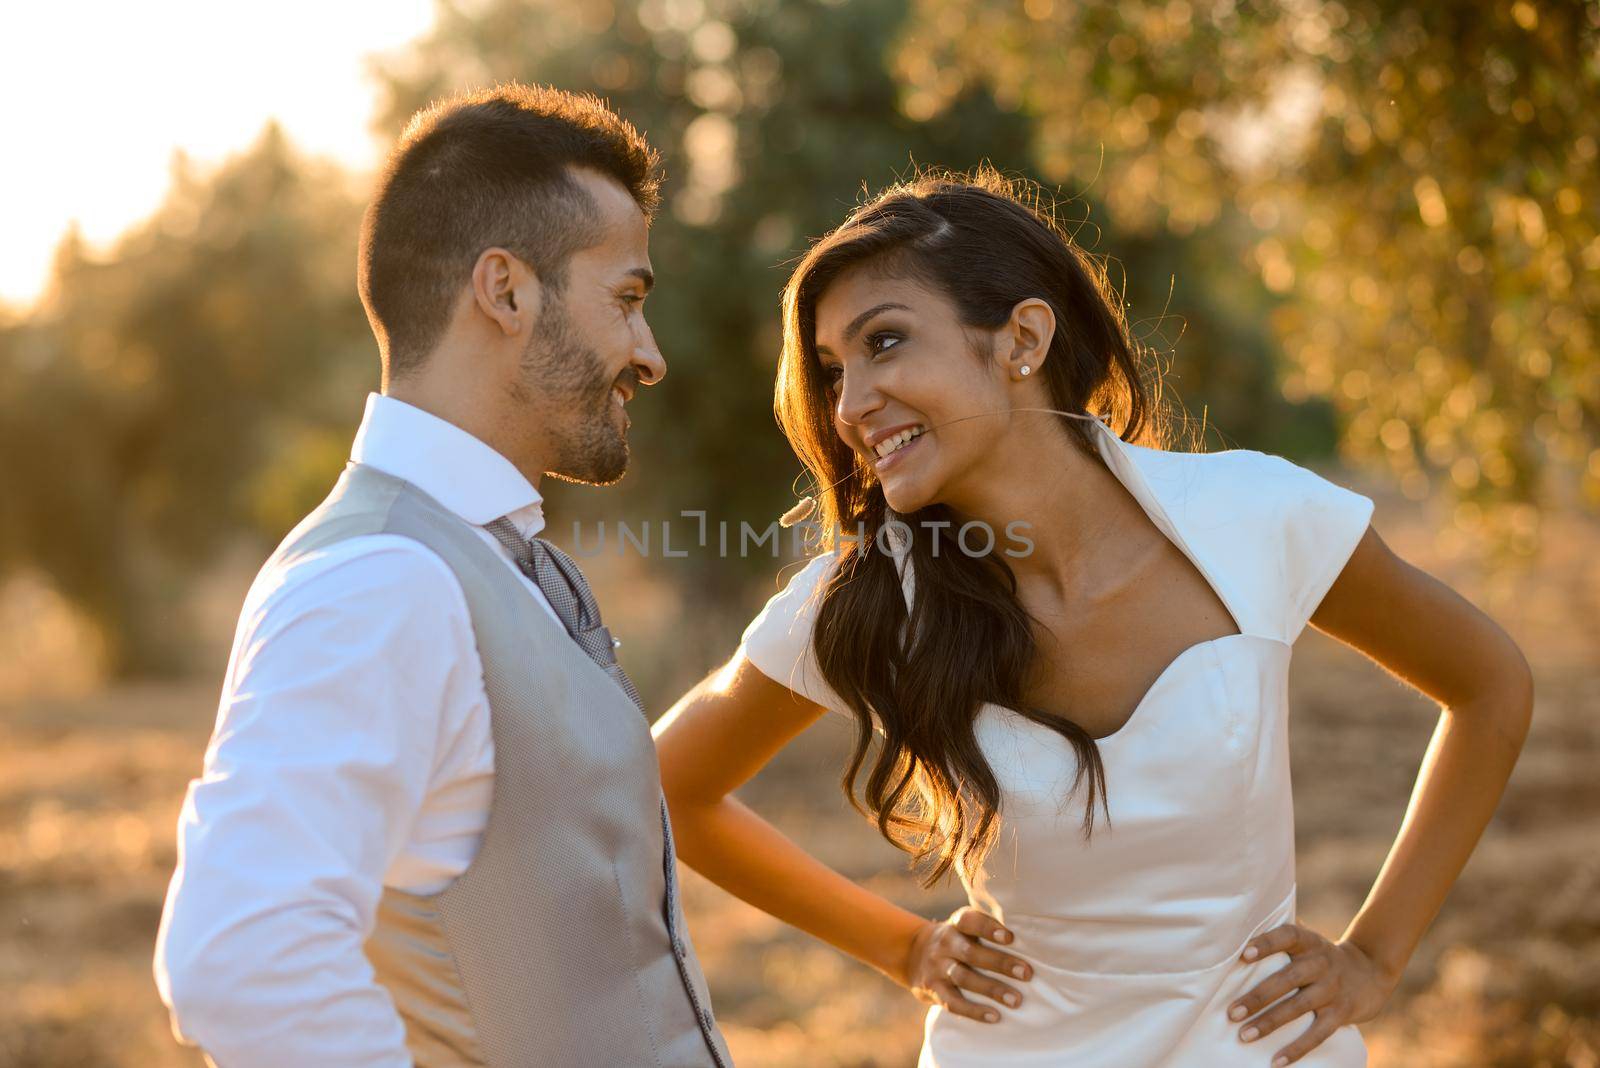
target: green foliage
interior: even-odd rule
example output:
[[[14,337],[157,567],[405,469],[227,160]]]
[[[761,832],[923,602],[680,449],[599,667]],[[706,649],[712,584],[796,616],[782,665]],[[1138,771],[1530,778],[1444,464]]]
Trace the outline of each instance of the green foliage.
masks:
[[[1595,162],[1600,139],[1600,3],[1458,0],[1424,4],[1394,0],[1121,0],[1117,2],[918,0],[892,61],[907,79],[911,112],[933,117],[974,83],[1038,116],[1042,166],[1055,180],[1095,173],[1115,219],[1160,231],[1190,233],[1237,205],[1256,231],[1234,254],[1283,300],[1270,319],[1287,358],[1286,396],[1329,398],[1344,415],[1347,454],[1389,467],[1410,496],[1422,498],[1441,485],[1458,494],[1457,523],[1503,549],[1531,550],[1537,539],[1537,500],[1565,500],[1580,486],[1589,505],[1600,503],[1600,378],[1595,331],[1600,300],[1600,169]]]
[[[636,453],[648,458],[619,494],[609,490],[598,507],[614,515],[620,503],[669,517],[679,508],[708,508],[728,518],[763,523],[792,503],[787,483],[796,470],[770,416],[777,347],[778,292],[787,273],[782,266],[810,236],[838,224],[865,182],[884,183],[911,159],[970,165],[986,154],[1018,161],[1027,158],[1027,124],[974,100],[961,101],[948,121],[931,125],[908,121],[895,110],[895,88],[880,59],[901,14],[893,5],[755,4],[712,14],[696,5],[630,4],[589,6],[504,0],[491,4],[443,5],[437,32],[385,71],[381,130],[396,133],[413,111],[446,89],[513,79],[601,93],[664,151],[668,178],[664,210],[651,233],[651,256],[660,282],[648,310],[669,367],[665,381],[642,396],[634,411]]]
[[[285,427],[350,422],[360,403],[344,396],[335,410],[324,398],[333,372],[366,358],[372,342],[353,288],[353,236],[358,210],[337,173],[295,159],[277,129],[269,126],[253,149],[204,181],[178,158],[171,192],[155,216],[123,237],[104,259],[91,259],[72,235],[58,249],[50,292],[31,316],[0,331],[0,469],[8,499],[0,546],[0,572],[23,564],[39,568],[106,631],[114,671],[127,673],[178,667],[182,627],[172,614],[198,565],[224,540],[269,514],[276,525],[290,509],[263,500],[259,473],[271,466]]]
[[[599,92],[665,152],[669,183],[650,246],[660,282],[649,313],[671,371],[635,405],[633,474],[604,493],[547,482],[553,536],[566,539],[569,522],[678,520],[689,510],[759,530],[790,505],[798,468],[771,416],[781,283],[808,241],[838,223],[860,197],[923,165],[997,168],[1047,181],[1080,245],[1108,257],[1135,335],[1161,356],[1165,391],[1204,426],[1211,447],[1241,445],[1303,456],[1328,443],[1342,421],[1347,453],[1391,464],[1414,496],[1444,480],[1461,495],[1460,526],[1499,524],[1515,545],[1530,543],[1537,494],[1576,472],[1600,501],[1600,451],[1595,451],[1596,157],[1596,4],[1149,0],[1113,3],[824,0],[441,0],[435,31],[378,67],[381,131],[393,137],[416,108],[451,91],[513,78]],[[0,572],[36,566],[106,629],[118,672],[168,666],[184,632],[174,606],[212,552],[240,535],[275,541],[326,489],[341,465],[378,362],[354,288],[354,243],[363,196],[337,170],[298,159],[271,127],[253,149],[212,175],[197,176],[179,160],[168,202],[101,258],[70,237],[59,250],[50,295],[37,309],[0,327],[0,474],[10,492],[0,519]],[[747,616],[750,578],[772,583],[770,542],[744,561],[720,558],[713,543],[681,559],[652,554],[650,571],[683,593],[686,627],[671,660],[709,664]]]
[[[604,495],[549,485],[557,538],[568,515],[675,517],[680,509],[706,509],[712,519],[763,527],[792,504],[791,484],[801,472],[771,417],[771,400],[779,343],[779,290],[808,241],[840,223],[867,188],[874,191],[922,164],[966,169],[987,160],[1009,173],[1035,174],[1033,121],[978,88],[953,94],[935,116],[909,116],[887,55],[908,14],[903,2],[643,0],[579,5],[553,0],[493,0],[470,4],[442,3],[435,34],[380,68],[384,97],[378,129],[392,137],[416,108],[449,90],[513,79],[597,92],[664,152],[668,179],[663,210],[651,233],[651,257],[660,281],[648,313],[670,368],[665,381],[635,402],[635,473]],[[1234,352],[1229,430],[1239,434],[1265,430],[1289,407],[1271,393],[1272,366],[1262,330],[1210,292],[1207,271],[1169,234],[1137,234],[1127,247],[1087,226],[1079,237],[1097,251],[1114,253],[1128,276],[1136,329],[1159,348],[1177,338],[1184,318],[1206,323],[1201,344]],[[653,559],[650,564],[675,578],[695,618],[745,619],[741,589],[753,574],[770,586],[775,564],[769,555],[741,562],[698,551],[687,560]],[[1076,220],[1104,213],[1082,199],[1066,206]],[[725,654],[725,635],[710,638],[715,654]],[[1184,291],[1170,298],[1173,271]]]

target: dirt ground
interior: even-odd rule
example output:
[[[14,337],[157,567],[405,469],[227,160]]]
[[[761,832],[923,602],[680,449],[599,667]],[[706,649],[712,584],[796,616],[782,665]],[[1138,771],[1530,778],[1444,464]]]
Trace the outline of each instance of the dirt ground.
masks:
[[[1379,529],[1406,557],[1447,580],[1506,625],[1536,664],[1537,702],[1533,729],[1501,808],[1383,1016],[1363,1026],[1375,1068],[1600,1068],[1600,647],[1594,611],[1600,604],[1600,530],[1591,518],[1546,521],[1547,556],[1529,573],[1486,584],[1432,555],[1423,519],[1381,504]],[[202,1064],[199,1054],[176,1046],[150,976],[151,952],[166,884],[175,862],[174,825],[186,783],[197,771],[214,715],[217,685],[209,678],[184,684],[125,687],[74,697],[12,699],[0,709],[0,982],[0,1064],[9,1068],[168,1067]],[[1353,652],[1310,630],[1297,647],[1291,687],[1301,921],[1335,938],[1363,899],[1398,827],[1438,709]],[[691,931],[709,976],[718,1015],[741,1068],[897,1068],[915,1063],[924,1007],[868,969],[773,921],[685,872]],[[835,783],[845,734],[830,721],[790,748],[746,789],[745,799],[832,865],[913,909],[936,916],[961,903],[958,890],[920,891],[899,855],[844,805]]]

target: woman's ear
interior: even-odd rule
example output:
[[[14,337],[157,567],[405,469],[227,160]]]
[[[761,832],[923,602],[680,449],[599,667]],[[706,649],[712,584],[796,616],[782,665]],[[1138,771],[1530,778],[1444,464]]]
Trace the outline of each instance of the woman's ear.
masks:
[[[1019,380],[1039,373],[1047,357],[1055,328],[1054,312],[1048,303],[1038,298],[1026,298],[1014,307],[1009,320],[1001,329],[997,355],[1010,377]]]

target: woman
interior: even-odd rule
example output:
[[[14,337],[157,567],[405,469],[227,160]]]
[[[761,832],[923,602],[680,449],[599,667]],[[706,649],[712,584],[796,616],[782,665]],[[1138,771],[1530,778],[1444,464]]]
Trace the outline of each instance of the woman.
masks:
[[[1304,1065],[1349,1068],[1367,1063],[1358,1024],[1377,1015],[1492,814],[1528,727],[1532,688],[1526,660],[1500,627],[1446,587],[1396,558],[1368,525],[1373,501],[1276,456],[1241,449],[1208,454],[1163,450],[1126,326],[1096,265],[992,171],[969,177],[925,176],[883,193],[810,248],[787,285],[776,411],[794,449],[815,478],[826,545],[755,617],[731,661],[684,696],[656,727],[661,766],[682,860],[742,899],[870,964],[928,1001],[922,1068]],[[1363,908],[1336,942],[1297,924],[1285,685],[1292,644],[1309,620],[1448,707],[1396,844]],[[930,881],[954,869],[972,904],[943,922],[916,917],[825,868],[730,795],[827,708],[853,717],[859,730],[845,789],[885,835],[931,866]]]

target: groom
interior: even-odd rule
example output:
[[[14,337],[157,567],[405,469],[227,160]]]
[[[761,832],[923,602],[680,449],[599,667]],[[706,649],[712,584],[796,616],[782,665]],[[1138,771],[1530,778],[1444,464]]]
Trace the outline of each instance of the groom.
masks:
[[[567,555],[541,539],[541,475],[604,486],[627,469],[627,403],[666,372],[641,308],[652,283],[647,230],[658,202],[659,157],[636,130],[594,98],[512,84],[440,102],[413,117],[390,158],[363,223],[358,268],[360,290],[382,358],[382,394],[371,394],[347,466],[327,498],[294,529],[263,566],[244,603],[203,775],[191,783],[179,821],[178,860],[159,930],[154,973],[177,1035],[227,1067],[443,1065],[726,1068],[730,1063],[680,908],[671,836],[648,723],[582,575]]]

